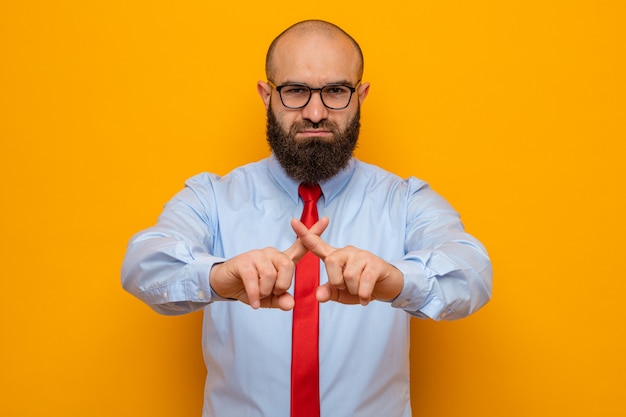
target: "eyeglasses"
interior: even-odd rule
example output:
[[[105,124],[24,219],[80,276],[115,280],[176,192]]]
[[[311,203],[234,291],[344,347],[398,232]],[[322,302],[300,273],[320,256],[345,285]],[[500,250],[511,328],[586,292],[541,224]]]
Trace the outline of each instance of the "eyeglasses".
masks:
[[[305,107],[309,102],[314,91],[319,91],[321,100],[324,106],[332,110],[338,110],[345,109],[350,103],[352,95],[356,91],[356,87],[353,87],[341,84],[331,84],[318,88],[312,88],[304,84],[292,83],[276,86],[272,81],[267,81],[279,94],[282,104],[289,109],[300,109]]]

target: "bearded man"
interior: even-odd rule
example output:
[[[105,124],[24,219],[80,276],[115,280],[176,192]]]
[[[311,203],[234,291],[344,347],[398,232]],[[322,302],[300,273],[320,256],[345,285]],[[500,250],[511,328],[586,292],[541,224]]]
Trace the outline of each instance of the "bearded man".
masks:
[[[363,81],[363,55],[358,43],[338,26],[316,19],[293,24],[271,43],[266,60],[266,79],[256,86],[267,112],[267,138],[273,154],[268,158],[239,168],[222,177],[207,173],[193,177],[166,206],[156,225],[131,238],[122,270],[123,287],[162,314],[175,315],[204,309],[203,347],[207,370],[203,416],[329,417],[410,416],[409,367],[409,317],[452,320],[468,316],[485,304],[491,296],[491,265],[484,247],[464,230],[457,213],[424,182],[413,177],[405,179],[354,158],[360,127],[360,107],[368,95],[370,84]]]

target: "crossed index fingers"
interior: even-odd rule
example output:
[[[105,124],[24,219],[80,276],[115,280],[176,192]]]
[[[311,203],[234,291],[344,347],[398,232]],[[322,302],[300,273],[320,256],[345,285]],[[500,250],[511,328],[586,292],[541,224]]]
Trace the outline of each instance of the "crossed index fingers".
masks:
[[[322,230],[326,228],[329,222],[329,218],[325,217],[321,219],[309,229],[300,221],[296,219],[292,219],[291,224],[298,237],[298,240],[302,242],[305,252],[299,257],[304,256],[307,250],[312,252],[315,255],[324,261],[329,254],[335,250],[335,249],[320,238],[321,233],[317,229],[323,225],[323,229]]]
[[[330,254],[336,251],[336,249],[324,241],[319,235],[313,232],[313,226],[310,230],[301,222],[292,218],[291,224],[299,239],[307,249],[322,260],[325,264],[329,282],[333,286],[338,289],[342,290],[346,289],[343,272],[347,259],[341,257],[329,263],[327,258]],[[329,219],[325,217],[320,221],[324,220],[328,223]]]
[[[296,264],[310,249],[316,256],[321,257],[320,255],[309,248],[309,246],[316,246],[316,238],[320,241],[325,244],[321,239],[320,236],[329,224],[329,220],[326,216],[318,221],[309,229],[301,222],[295,219],[292,220],[292,226],[299,238],[287,249],[283,252]]]

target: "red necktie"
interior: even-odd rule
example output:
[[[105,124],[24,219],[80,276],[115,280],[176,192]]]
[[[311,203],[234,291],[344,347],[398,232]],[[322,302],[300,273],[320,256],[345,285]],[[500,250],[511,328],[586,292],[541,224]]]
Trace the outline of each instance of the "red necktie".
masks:
[[[318,354],[319,306],[315,293],[319,283],[320,259],[312,253],[308,252],[296,265],[295,280],[295,306],[293,312],[292,356],[291,379],[291,417],[320,417],[319,390],[319,358]],[[304,203],[301,221],[309,228],[318,220],[317,201],[321,195],[321,189],[318,184],[310,185],[300,184],[299,193]]]

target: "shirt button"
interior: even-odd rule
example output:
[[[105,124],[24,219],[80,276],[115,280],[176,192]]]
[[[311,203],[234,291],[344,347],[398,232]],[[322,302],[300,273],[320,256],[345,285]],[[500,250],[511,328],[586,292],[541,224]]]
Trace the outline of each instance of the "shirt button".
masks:
[[[202,300],[204,299],[204,295],[203,291],[199,291],[198,293],[198,297],[201,301]]]
[[[404,308],[404,307],[408,306],[409,302],[410,301],[407,300],[403,301],[400,305],[400,307]]]
[[[162,296],[163,296],[164,299],[167,299],[168,298],[168,294],[167,292],[163,292]]]

